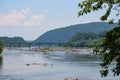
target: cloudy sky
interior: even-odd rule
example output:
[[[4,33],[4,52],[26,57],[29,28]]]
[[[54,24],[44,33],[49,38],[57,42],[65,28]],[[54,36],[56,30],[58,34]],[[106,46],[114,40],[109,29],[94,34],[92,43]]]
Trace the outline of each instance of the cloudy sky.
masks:
[[[104,12],[104,10],[86,15],[82,16],[78,18],[78,16],[77,14],[79,10],[78,5],[78,3],[82,1],[83,0],[0,0],[0,36],[7,36],[11,37],[16,36],[20,36],[24,38],[26,40],[33,40],[47,31],[52,29],[64,27],[76,24],[81,24],[91,22],[95,22],[100,21],[99,18]]]

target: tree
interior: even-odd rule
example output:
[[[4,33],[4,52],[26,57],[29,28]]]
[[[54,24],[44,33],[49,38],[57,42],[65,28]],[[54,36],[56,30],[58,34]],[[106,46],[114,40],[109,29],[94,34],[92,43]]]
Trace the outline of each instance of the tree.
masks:
[[[96,48],[98,52],[100,52],[102,54],[103,58],[103,63],[101,63],[102,69],[100,72],[102,76],[103,77],[107,76],[107,75],[110,69],[113,72],[114,76],[119,75],[120,73],[120,23],[119,21],[119,26],[110,31],[107,32],[105,38],[102,43],[102,44],[99,49],[98,51],[98,48]],[[118,17],[120,13],[120,0],[84,0],[84,1],[78,4],[78,8],[79,7],[82,9],[78,12],[78,16],[79,16],[90,13],[90,12],[99,11],[97,10],[105,8],[106,9],[106,13],[102,16],[99,18],[103,21],[108,20],[108,18],[111,12],[115,10],[116,14],[116,17]],[[113,68],[109,69],[109,67],[112,61],[115,61],[116,63],[116,64]],[[109,22],[109,23],[113,23],[115,18],[114,19],[110,19]]]
[[[107,76],[107,75],[109,71],[109,65],[110,65],[112,61],[116,61],[116,66],[115,66],[111,69],[114,74],[114,76],[115,76],[120,74],[120,26],[115,28],[114,29],[107,32],[104,40],[103,41],[103,42],[100,49],[101,49],[100,52],[102,53],[103,59],[103,63],[101,65],[103,68],[104,69],[100,71],[102,75],[102,77]]]
[[[78,12],[78,16],[80,16],[91,12],[98,11],[100,9],[106,8],[104,9],[106,9],[106,13],[102,16],[99,18],[104,21],[107,20],[109,15],[110,15],[111,11],[116,10],[113,12],[115,12],[117,17],[118,16],[120,15],[120,0],[84,0],[83,2],[78,4],[78,8],[79,7],[82,9]],[[109,23],[113,23],[114,21],[114,19],[110,19],[109,22]]]
[[[3,44],[1,40],[0,42],[0,53],[2,53],[3,49]]]

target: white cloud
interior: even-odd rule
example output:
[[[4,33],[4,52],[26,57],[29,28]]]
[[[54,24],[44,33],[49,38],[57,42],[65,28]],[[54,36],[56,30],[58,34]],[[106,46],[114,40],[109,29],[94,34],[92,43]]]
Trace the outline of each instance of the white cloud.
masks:
[[[28,7],[24,9],[22,9],[19,11],[14,10],[9,13],[6,15],[1,15],[0,13],[0,26],[36,26],[41,25],[42,22],[45,16],[48,11],[47,9],[41,14],[35,15],[37,14],[34,14],[30,16],[30,8]]]
[[[18,11],[14,10],[7,15],[0,15],[0,26],[13,26],[20,25],[20,24],[25,18],[28,13],[29,13],[30,9],[31,8],[26,7],[28,8],[23,9],[20,11]]]
[[[22,25],[27,26],[32,26],[36,25],[36,26],[41,24],[43,20],[45,15],[43,14],[39,14],[41,15],[33,15],[28,21],[24,22],[24,24]]]
[[[30,12],[30,8],[28,7],[24,9],[22,9],[23,14],[25,14],[25,15],[29,13]]]

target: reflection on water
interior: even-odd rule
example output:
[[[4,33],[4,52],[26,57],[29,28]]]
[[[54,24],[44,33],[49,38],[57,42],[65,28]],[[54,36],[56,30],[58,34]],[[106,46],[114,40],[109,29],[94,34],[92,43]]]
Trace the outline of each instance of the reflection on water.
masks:
[[[1,70],[1,69],[3,65],[3,58],[4,57],[0,56],[0,72]]]
[[[111,74],[107,77],[105,78],[101,78],[99,71],[102,68],[98,65],[101,63],[101,58],[99,57],[85,56],[81,56],[77,57],[64,52],[60,52],[46,53],[45,54],[40,52],[27,51],[11,50],[5,50],[3,53],[3,57],[0,58],[0,70],[1,68],[0,75],[0,80],[63,80],[66,78],[78,78],[81,80],[119,80],[120,78],[120,77],[116,77],[114,78]]]

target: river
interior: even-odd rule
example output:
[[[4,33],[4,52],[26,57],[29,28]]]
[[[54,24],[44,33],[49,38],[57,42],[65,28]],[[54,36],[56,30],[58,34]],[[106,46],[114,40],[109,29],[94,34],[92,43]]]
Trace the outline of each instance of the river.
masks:
[[[100,57],[82,56],[74,56],[67,53],[61,51],[57,52],[45,53],[32,51],[28,51],[12,50],[7,50],[7,49],[3,51],[2,56],[1,58],[0,56],[0,80],[65,80],[65,78],[71,78],[75,80],[77,78],[81,80],[120,80],[120,77],[114,77],[112,76],[114,75],[110,74],[106,77],[105,78],[101,78],[100,74],[101,66],[100,68],[101,59]]]

